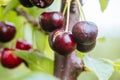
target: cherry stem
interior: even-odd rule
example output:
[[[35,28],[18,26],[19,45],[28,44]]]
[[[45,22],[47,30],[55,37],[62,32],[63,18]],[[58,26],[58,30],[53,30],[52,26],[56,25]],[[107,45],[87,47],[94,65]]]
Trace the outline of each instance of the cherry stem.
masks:
[[[66,23],[65,32],[68,32],[69,22],[70,10],[70,4],[71,0],[67,0],[66,3],[68,5],[67,8],[67,16]]]
[[[80,2],[81,1],[77,0],[76,1],[78,5],[79,11],[81,15],[80,18],[81,21],[85,21],[86,20],[85,15]]]
[[[68,5],[67,1],[66,3],[63,11],[63,15],[65,15]]]

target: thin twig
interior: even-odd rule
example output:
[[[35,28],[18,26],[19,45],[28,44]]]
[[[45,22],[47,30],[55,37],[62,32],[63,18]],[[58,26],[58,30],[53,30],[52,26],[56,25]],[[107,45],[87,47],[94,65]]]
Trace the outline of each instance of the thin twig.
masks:
[[[34,25],[35,26],[39,26],[39,24],[38,19],[34,18],[31,16],[25,11],[19,8],[16,8],[15,11],[16,11],[18,15],[24,16],[28,21],[30,23]]]

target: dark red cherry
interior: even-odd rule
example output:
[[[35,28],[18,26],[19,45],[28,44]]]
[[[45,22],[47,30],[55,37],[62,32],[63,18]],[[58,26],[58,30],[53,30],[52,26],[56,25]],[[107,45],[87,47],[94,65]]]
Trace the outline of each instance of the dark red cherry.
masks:
[[[64,23],[64,15],[63,17],[62,13],[58,12],[45,12],[43,13],[42,13],[39,20],[40,22],[41,28],[46,32],[51,32],[57,29],[59,29],[63,27]]]
[[[69,54],[76,49],[76,43],[72,35],[73,34],[67,33],[69,32],[59,31],[55,31],[54,33],[49,36],[49,42],[52,49],[56,52],[62,55],[68,55]]]
[[[92,48],[93,50],[96,44],[96,41],[91,44],[86,45],[84,44],[79,44],[78,42],[77,46],[77,50],[81,52],[88,52],[92,50]]]
[[[19,0],[20,3],[25,7],[33,7],[33,4],[29,1],[31,0]]]
[[[13,39],[16,33],[16,27],[15,29],[14,25],[10,24],[11,23],[0,22],[0,42],[7,42]]]
[[[32,48],[31,44],[30,44],[25,41],[21,40],[17,40],[16,44],[16,48],[22,50],[30,50]]]
[[[1,57],[1,62],[2,66],[6,67],[7,68],[14,68],[18,66],[22,63],[23,60],[12,53],[16,50],[12,49],[3,49],[2,53],[0,54],[2,54]]]
[[[73,28],[72,31],[72,33],[77,42],[77,43],[82,44],[90,44],[95,41],[98,33],[98,29],[96,25],[97,24],[95,24],[92,22],[85,21],[81,21],[81,22],[76,23]]]
[[[54,0],[30,0],[32,4],[40,8],[44,8],[48,7],[52,4]]]
[[[2,53],[1,55],[3,48],[0,48],[0,64],[1,62],[1,57]]]

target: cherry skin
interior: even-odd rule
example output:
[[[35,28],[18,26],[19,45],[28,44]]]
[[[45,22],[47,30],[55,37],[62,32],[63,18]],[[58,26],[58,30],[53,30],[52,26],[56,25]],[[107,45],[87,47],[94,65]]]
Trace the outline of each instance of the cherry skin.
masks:
[[[14,25],[7,23],[1,21],[0,24],[0,42],[4,42],[2,43],[7,42],[13,39],[16,33],[16,29]]]
[[[77,50],[81,52],[84,52],[85,53],[90,51],[93,50],[96,44],[96,41],[92,43],[87,45],[83,44],[79,44],[78,42],[77,46]]]
[[[97,26],[92,22],[83,21],[76,23],[73,28],[72,31],[72,33],[77,42],[77,43],[81,44],[85,44],[85,45],[93,43],[96,39],[98,33],[98,29]]]
[[[49,36],[49,40],[50,46],[54,51],[62,55],[67,55],[74,51],[76,48],[76,42],[73,37],[72,34],[68,33],[69,32],[60,31],[56,31],[54,32]]]
[[[42,29],[46,32],[51,32],[57,29],[59,29],[63,27],[64,23],[64,15],[63,17],[62,13],[58,12],[45,12],[43,13],[42,13],[39,19],[40,24]]]
[[[10,49],[6,48],[8,49],[3,49],[1,56],[1,62],[2,66],[6,67],[7,68],[11,68],[11,69],[16,67],[20,65],[21,64],[23,60],[12,53],[16,50],[12,49]]]
[[[54,0],[30,0],[32,4],[38,7],[39,8],[44,8],[48,7],[52,4]]]
[[[33,4],[29,1],[31,0],[19,0],[20,3],[25,7],[33,7]]]
[[[32,49],[32,45],[23,40],[17,40],[16,43],[16,48],[20,50],[28,50]],[[23,59],[23,63],[28,67],[28,63],[24,60]]]
[[[16,48],[22,50],[30,50],[32,47],[33,46],[25,41],[21,40],[17,40],[16,44]]]

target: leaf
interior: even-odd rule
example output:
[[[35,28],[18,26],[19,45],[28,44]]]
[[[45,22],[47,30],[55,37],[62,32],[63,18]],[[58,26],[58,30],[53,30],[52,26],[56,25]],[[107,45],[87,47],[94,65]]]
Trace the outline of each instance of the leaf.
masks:
[[[21,65],[13,69],[9,69],[4,67],[1,65],[0,66],[0,80],[13,80],[13,78],[16,78],[27,74],[31,72],[24,64],[21,64]]]
[[[106,37],[102,37],[97,39],[99,40],[97,41],[102,42],[106,42]]]
[[[109,0],[99,0],[100,6],[102,11],[104,11],[107,7]]]
[[[26,61],[28,64],[30,69],[34,71],[45,72],[46,73],[53,74],[53,61],[50,59],[49,59],[46,57],[40,54],[34,52],[22,51],[17,51],[13,53],[15,54]]]
[[[19,4],[19,0],[11,0],[7,5],[4,11],[4,14],[7,14],[8,11],[14,8],[16,8]]]
[[[108,62],[112,65],[113,65],[114,69],[114,71],[119,72],[120,72],[120,59],[114,61],[107,59],[102,59]]]
[[[0,0],[0,7],[2,5],[6,5],[10,0]]]
[[[117,61],[114,61],[113,65],[116,72],[120,72],[120,60],[115,60]]]
[[[30,43],[32,43],[32,40],[33,36],[32,38],[33,31],[32,33],[33,29],[34,26],[33,26],[28,23],[24,24],[23,26],[20,26],[24,29],[23,30],[22,29],[20,33],[24,35],[21,35],[25,38],[23,39]],[[34,48],[34,45],[33,46]]]
[[[51,75],[40,73],[34,73],[32,72],[28,74],[18,78],[12,80],[58,80],[58,79]]]
[[[77,51],[77,55],[81,58],[84,58],[85,56],[85,54],[79,51]]]
[[[46,45],[46,40],[48,39],[46,34],[39,30],[35,28],[34,27],[33,33],[34,43],[36,46],[39,51],[40,49],[40,52],[44,53]]]
[[[111,76],[114,71],[113,66],[108,62],[103,60],[97,59],[95,59],[89,58],[87,55],[84,59],[85,66],[91,71],[96,74],[99,79],[100,80],[108,80]]]

